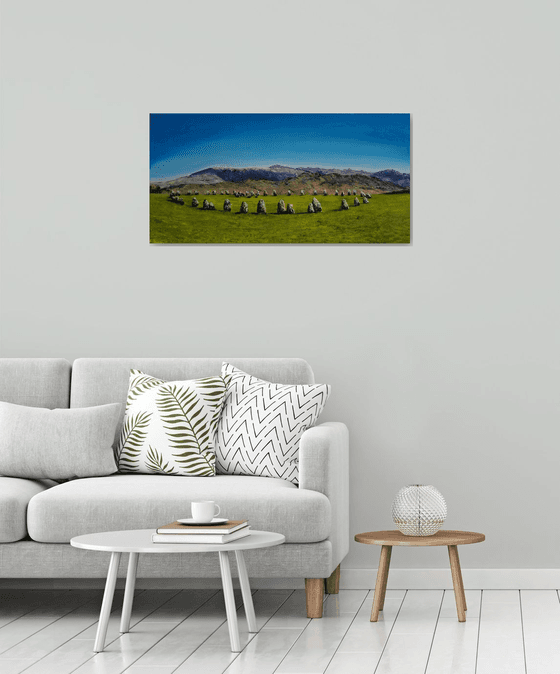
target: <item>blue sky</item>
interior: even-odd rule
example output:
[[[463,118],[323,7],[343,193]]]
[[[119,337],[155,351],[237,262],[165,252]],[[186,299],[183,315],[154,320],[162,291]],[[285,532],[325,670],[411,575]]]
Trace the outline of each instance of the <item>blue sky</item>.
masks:
[[[406,173],[410,172],[410,114],[160,114],[150,114],[150,180],[160,180],[188,174],[213,166],[250,167],[277,164],[292,166],[316,166],[324,168],[349,168],[376,171],[390,168]]]

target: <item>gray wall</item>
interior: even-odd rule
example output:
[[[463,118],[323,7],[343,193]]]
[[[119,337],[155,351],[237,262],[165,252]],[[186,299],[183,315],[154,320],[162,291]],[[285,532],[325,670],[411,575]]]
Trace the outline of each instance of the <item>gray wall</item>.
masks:
[[[448,499],[448,527],[485,531],[489,542],[463,551],[466,567],[560,567],[558,475],[560,467],[559,437],[558,164],[557,10],[552,2],[360,2],[208,3],[166,2],[3,1],[1,356],[24,356],[302,356],[313,365],[318,380],[334,384],[325,419],[346,421],[351,430],[352,532],[391,527],[390,504],[400,486],[416,481],[435,484]],[[246,111],[411,112],[413,120],[413,244],[409,246],[149,246],[148,241],[148,113]],[[443,551],[399,552],[394,566],[446,566]],[[353,543],[345,565],[350,568],[374,566],[374,550]]]

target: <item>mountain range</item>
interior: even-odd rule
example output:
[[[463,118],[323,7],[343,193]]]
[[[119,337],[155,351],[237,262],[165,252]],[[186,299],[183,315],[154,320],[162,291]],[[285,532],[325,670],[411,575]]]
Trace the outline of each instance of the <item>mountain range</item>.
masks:
[[[350,168],[344,169],[313,167],[292,167],[276,164],[269,167],[256,167],[234,168],[225,166],[209,167],[187,175],[168,180],[151,182],[162,187],[178,187],[189,184],[214,184],[224,182],[242,182],[246,180],[267,180],[277,182],[299,177],[303,174],[326,176],[330,175],[337,178],[344,176],[366,176],[390,183],[405,189],[410,189],[410,174],[390,169],[374,172],[368,172],[360,169],[356,170]]]

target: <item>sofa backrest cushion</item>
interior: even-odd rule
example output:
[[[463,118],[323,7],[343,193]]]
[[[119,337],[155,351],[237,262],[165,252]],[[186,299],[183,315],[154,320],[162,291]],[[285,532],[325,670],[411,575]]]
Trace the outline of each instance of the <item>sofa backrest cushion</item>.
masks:
[[[314,376],[311,368],[305,360],[296,358],[225,358],[81,358],[74,361],[72,371],[70,407],[85,407],[117,402],[123,403],[123,416],[128,390],[130,370],[135,369],[157,378],[168,381],[187,380],[220,375],[223,361],[227,361],[242,370],[261,379],[280,384],[314,384]],[[122,424],[122,417],[118,430]]]
[[[0,401],[33,407],[42,407],[52,409],[69,407],[70,393],[70,381],[71,365],[67,360],[60,358],[0,358]]]

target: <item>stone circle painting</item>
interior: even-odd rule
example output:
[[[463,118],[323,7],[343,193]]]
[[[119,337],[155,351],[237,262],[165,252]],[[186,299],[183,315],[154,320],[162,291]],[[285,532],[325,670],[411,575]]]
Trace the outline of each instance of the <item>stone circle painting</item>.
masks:
[[[156,244],[346,244],[410,244],[410,114],[150,114],[150,242]]]

